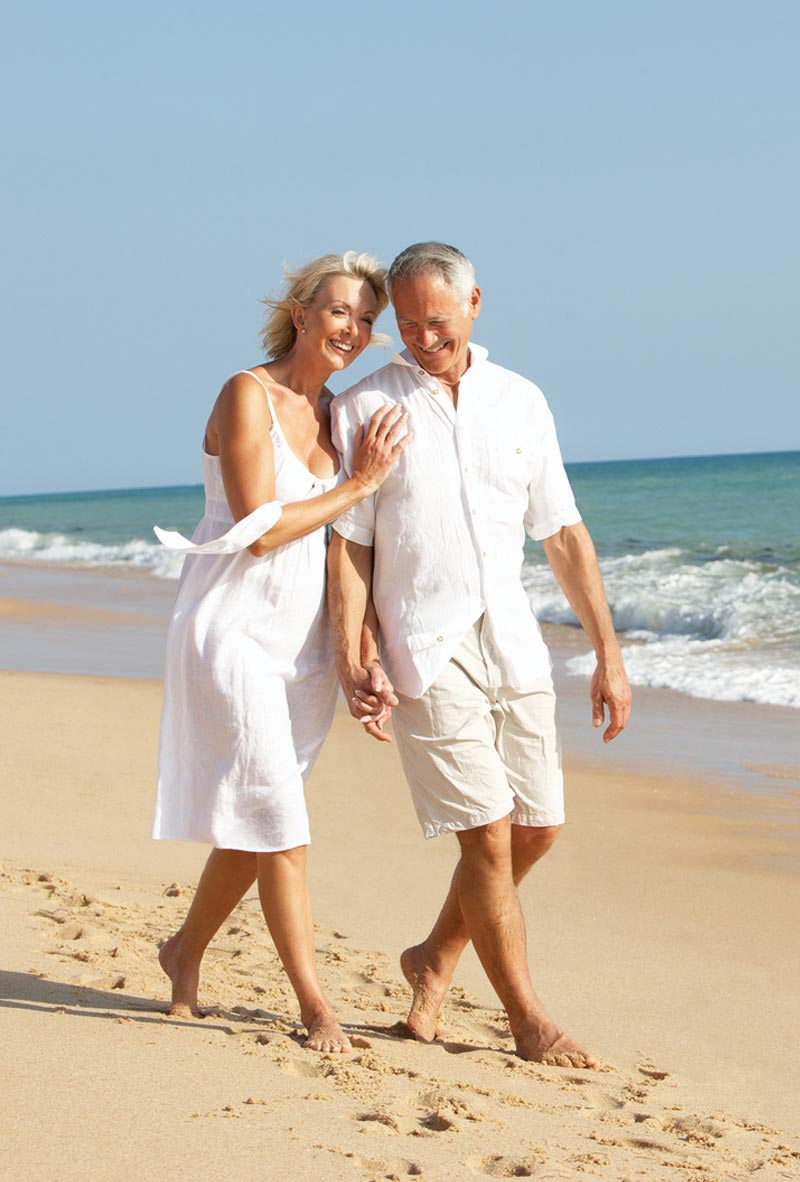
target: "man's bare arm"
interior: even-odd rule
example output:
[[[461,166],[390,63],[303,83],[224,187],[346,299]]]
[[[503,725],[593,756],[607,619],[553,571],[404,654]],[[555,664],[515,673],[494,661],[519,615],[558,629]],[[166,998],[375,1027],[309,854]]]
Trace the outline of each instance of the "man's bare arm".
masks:
[[[559,532],[543,540],[542,544],[549,563],[570,604],[592,643],[597,659],[597,664],[591,685],[592,721],[595,728],[603,725],[606,706],[609,714],[609,724],[603,735],[604,742],[609,742],[619,734],[629,720],[631,705],[631,694],[621,652],[615,633],[594,546],[585,525],[581,522],[575,525],[562,527]]]
[[[333,634],[338,675],[351,715],[363,723],[367,733],[382,741],[392,741],[383,728],[396,701],[390,681],[380,665],[377,643],[378,622],[371,596],[373,549],[345,539],[334,531],[328,549],[328,604]]]

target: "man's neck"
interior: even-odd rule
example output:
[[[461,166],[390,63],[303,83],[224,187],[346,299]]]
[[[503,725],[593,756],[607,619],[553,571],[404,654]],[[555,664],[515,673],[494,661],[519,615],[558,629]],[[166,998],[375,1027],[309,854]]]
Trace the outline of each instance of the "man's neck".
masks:
[[[470,351],[468,347],[462,362],[440,375],[431,375],[441,386],[457,410],[458,404],[459,384],[471,363]]]

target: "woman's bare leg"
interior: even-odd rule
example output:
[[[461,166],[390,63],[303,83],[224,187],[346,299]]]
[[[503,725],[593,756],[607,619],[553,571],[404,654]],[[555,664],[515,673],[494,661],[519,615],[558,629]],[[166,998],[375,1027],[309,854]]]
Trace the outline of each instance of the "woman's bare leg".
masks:
[[[214,848],[209,856],[187,916],[180,930],[163,944],[159,951],[160,964],[172,982],[171,1015],[189,1017],[198,1013],[198,989],[200,966],[204,952],[213,937],[256,880],[257,874],[257,854],[249,852]]]
[[[308,1031],[307,1048],[326,1052],[342,1052],[350,1049],[350,1044],[324,994],[316,972],[313,921],[305,874],[306,846],[275,853],[261,853],[257,854],[259,893],[265,918],[282,963],[299,1001],[302,1020]]]

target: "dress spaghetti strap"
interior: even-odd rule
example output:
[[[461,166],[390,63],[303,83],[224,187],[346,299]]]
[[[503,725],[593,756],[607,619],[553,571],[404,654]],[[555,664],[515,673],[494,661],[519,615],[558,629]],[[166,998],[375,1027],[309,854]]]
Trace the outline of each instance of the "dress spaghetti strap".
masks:
[[[315,482],[319,482],[323,487],[329,482],[336,482],[342,470],[341,463],[334,474],[327,477],[321,477],[312,472],[303,461],[295,453],[285,435],[271,399],[267,385],[264,380],[250,370],[241,370],[230,376],[242,374],[252,377],[259,383],[264,391],[272,421],[272,429],[275,433],[278,443],[286,452]]]
[[[287,447],[289,446],[281,427],[270,396],[268,388],[264,380],[250,370],[240,370],[230,376],[237,376],[241,374],[248,376],[257,381],[264,391],[266,398],[273,426],[282,441]]]

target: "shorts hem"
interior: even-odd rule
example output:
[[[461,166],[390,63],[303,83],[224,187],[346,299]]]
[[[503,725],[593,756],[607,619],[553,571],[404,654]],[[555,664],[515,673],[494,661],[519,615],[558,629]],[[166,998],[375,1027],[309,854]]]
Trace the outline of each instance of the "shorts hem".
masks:
[[[563,810],[558,813],[525,813],[514,810],[511,815],[512,823],[523,827],[540,828],[564,825],[566,817]]]
[[[498,812],[494,810],[486,810],[481,813],[472,814],[470,818],[457,821],[430,821],[420,822],[424,836],[426,840],[448,833],[468,831],[497,821],[512,814],[512,809],[505,808]]]

